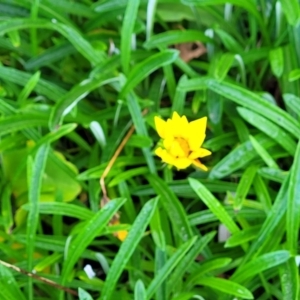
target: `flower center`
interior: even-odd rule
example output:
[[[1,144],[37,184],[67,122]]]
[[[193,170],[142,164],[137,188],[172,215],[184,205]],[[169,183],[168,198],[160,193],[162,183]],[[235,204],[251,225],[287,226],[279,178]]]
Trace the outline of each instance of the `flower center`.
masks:
[[[184,153],[184,157],[188,157],[188,156],[190,152],[189,144],[188,143],[185,139],[180,137],[176,137],[175,140],[179,145],[181,149]]]

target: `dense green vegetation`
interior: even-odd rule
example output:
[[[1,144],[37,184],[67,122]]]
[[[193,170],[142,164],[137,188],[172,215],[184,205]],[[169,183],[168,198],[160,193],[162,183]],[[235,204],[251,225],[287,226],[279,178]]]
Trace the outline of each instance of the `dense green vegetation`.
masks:
[[[4,300],[89,299],[179,300],[200,299],[278,299],[293,300],[299,297],[298,240],[300,209],[300,84],[300,8],[297,0],[131,0],[78,1],[64,0],[1,0],[0,5],[0,149],[1,155],[0,278],[0,298]],[[192,167],[179,171],[164,165],[153,152],[160,139],[154,127],[154,115],[168,119],[174,110],[192,121],[207,115],[208,124],[204,146],[213,153],[201,161],[210,169],[206,172]],[[117,238],[119,233],[129,231],[124,241]],[[114,156],[122,141],[125,146]],[[93,271],[86,271],[88,264]]]

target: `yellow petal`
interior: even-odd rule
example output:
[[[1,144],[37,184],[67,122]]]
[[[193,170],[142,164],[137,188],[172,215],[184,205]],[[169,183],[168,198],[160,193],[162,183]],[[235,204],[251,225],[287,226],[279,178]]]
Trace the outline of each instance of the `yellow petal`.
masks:
[[[165,134],[165,138],[171,138],[175,136],[176,132],[175,127],[174,129],[173,121],[170,119],[168,119],[166,123]]]
[[[167,163],[168,164],[174,165],[175,158],[167,152],[168,151],[159,147],[155,150],[155,154],[161,158],[163,162]]]
[[[172,136],[167,136],[163,141],[163,145],[165,149],[169,150],[171,148],[172,144],[174,141],[174,137]]]
[[[157,130],[158,134],[161,138],[164,138],[166,133],[165,134],[166,128],[166,122],[160,118],[156,116],[154,118],[156,130]]]
[[[200,148],[205,138],[205,134],[207,121],[207,117],[204,117],[197,120],[190,122],[188,126],[188,138],[190,149],[193,151],[195,151]]]
[[[178,158],[174,160],[173,165],[178,169],[184,169],[188,167],[192,164],[192,160],[190,160],[187,158]]]
[[[194,160],[193,162],[193,166],[194,165],[199,168],[204,170],[205,171],[209,170],[208,169],[207,167],[198,160]]]
[[[188,140],[189,137],[188,132],[189,132],[188,128],[189,124],[187,119],[186,116],[182,116],[181,119],[180,129],[181,128],[180,136],[185,139]]]
[[[172,120],[173,122],[177,122],[180,121],[181,117],[179,115],[175,110],[172,115]]]
[[[172,118],[170,124],[170,126],[173,132],[173,136],[178,137],[186,138],[187,139],[188,126],[188,122],[186,116],[182,116],[181,118],[177,112],[173,112]]]
[[[126,238],[128,234],[128,231],[126,230],[121,230],[117,232],[116,231],[116,235],[119,240],[123,242]]]
[[[211,155],[211,151],[208,150],[203,148],[201,148],[197,150],[192,152],[189,156],[188,158],[193,160],[194,159],[203,157]]]
[[[185,153],[182,148],[180,144],[177,140],[174,140],[169,150],[169,153],[174,157],[185,157]]]

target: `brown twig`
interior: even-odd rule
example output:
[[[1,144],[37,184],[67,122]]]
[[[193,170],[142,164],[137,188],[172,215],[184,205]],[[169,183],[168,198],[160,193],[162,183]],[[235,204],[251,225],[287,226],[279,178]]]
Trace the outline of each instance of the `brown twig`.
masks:
[[[73,290],[60,285],[57,283],[53,281],[43,277],[41,277],[31,272],[29,272],[16,266],[0,260],[0,263],[5,266],[16,271],[17,272],[28,276],[40,281],[44,283],[52,286],[56,288],[64,291],[73,295],[78,296],[78,294],[77,292]]]
[[[106,189],[105,184],[105,178],[108,174],[116,160],[119,155],[133,133],[135,129],[134,125],[132,125],[130,129],[128,131],[126,135],[118,147],[113,156],[110,160],[103,173],[100,179],[100,185],[102,190],[103,196],[101,202],[101,207],[103,207],[109,200]],[[146,108],[142,113],[142,115],[145,115],[148,111]]]

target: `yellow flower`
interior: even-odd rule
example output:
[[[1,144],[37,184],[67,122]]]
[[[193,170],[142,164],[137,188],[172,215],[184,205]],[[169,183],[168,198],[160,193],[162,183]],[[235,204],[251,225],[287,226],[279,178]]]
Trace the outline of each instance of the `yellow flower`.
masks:
[[[207,156],[211,154],[209,150],[201,148],[206,135],[205,134],[207,120],[207,116],[188,123],[186,116],[180,117],[177,112],[174,112],[171,119],[165,121],[158,117],[154,118],[156,129],[159,135],[163,140],[163,147],[159,147],[155,150],[155,154],[160,157],[162,161],[170,165],[173,165],[179,169],[183,169],[188,167],[192,164],[206,171],[207,171],[207,167],[200,162],[199,158]]]
[[[128,231],[126,230],[118,230],[120,231],[116,231],[114,234],[114,236],[116,236],[119,240],[123,242],[126,238],[128,234]],[[111,225],[119,225],[121,224],[118,218],[117,218],[111,222]]]

